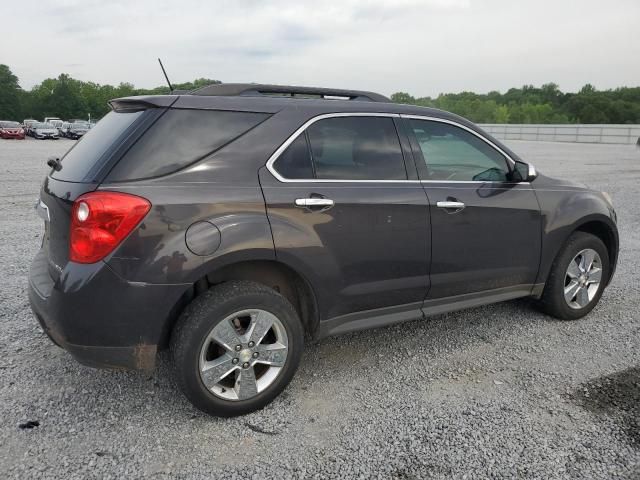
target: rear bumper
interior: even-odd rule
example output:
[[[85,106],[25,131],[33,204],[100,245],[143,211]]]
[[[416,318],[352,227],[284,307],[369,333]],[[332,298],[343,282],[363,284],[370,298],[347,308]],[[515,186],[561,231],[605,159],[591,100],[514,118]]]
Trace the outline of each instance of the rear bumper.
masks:
[[[43,329],[54,343],[68,351],[80,363],[94,367],[150,370],[154,367],[156,352],[167,332],[171,312],[189,285],[160,285],[126,281],[102,262],[85,266],[69,262],[55,282],[49,274],[46,252],[42,249],[34,258],[29,275],[29,298],[32,309]]]

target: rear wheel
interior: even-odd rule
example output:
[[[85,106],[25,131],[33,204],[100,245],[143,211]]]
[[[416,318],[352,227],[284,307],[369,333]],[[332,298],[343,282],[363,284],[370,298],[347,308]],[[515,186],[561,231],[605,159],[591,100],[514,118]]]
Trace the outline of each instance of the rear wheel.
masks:
[[[608,278],[610,269],[608,252],[602,240],[591,234],[584,232],[574,232],[570,237],[554,261],[540,303],[543,311],[557,318],[570,320],[581,318],[590,312],[598,302],[601,296]]]
[[[303,347],[303,330],[295,310],[285,298],[270,288],[254,282],[234,281],[218,286],[198,297],[189,305],[179,320],[171,339],[171,347],[177,383],[183,392],[194,405],[205,412],[219,416],[232,416],[244,414],[262,408],[276,397],[289,383],[298,366]]]

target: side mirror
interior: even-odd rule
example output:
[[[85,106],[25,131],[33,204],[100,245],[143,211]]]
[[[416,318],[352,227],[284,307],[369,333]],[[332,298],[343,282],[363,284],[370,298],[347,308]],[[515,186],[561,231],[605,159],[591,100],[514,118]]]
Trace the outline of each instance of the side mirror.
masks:
[[[526,180],[524,181],[531,182],[537,178],[538,174],[536,169],[532,164],[528,164],[528,166]]]
[[[521,182],[531,182],[537,178],[538,174],[534,166],[530,164],[516,160],[516,164],[512,172],[512,181]]]

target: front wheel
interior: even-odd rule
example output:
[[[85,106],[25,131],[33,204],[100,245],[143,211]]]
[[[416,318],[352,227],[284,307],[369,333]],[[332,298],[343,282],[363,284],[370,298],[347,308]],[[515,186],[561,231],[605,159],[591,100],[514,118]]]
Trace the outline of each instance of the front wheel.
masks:
[[[554,261],[540,302],[543,311],[559,319],[571,320],[581,318],[590,312],[598,302],[602,294],[610,272],[609,256],[606,246],[597,236],[584,232],[574,232],[570,237]]]
[[[226,417],[240,415],[262,408],[275,398],[290,382],[299,364],[304,342],[303,330],[296,312],[290,303],[279,293],[258,283],[243,281],[232,281],[215,287],[198,297],[185,309],[174,330],[170,347],[172,352],[176,381],[187,398],[198,408],[213,415]]]

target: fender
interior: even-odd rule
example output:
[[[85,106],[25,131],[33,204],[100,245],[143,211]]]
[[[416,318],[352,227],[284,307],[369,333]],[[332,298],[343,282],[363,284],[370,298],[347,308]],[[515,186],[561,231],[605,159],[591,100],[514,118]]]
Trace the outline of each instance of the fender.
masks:
[[[541,284],[545,283],[554,260],[562,247],[573,232],[588,224],[598,223],[605,227],[610,236],[611,266],[611,277],[615,269],[619,242],[615,211],[601,193],[585,188],[559,184],[560,182],[541,175],[533,184],[541,208],[542,224],[542,249],[539,270],[536,283]]]

